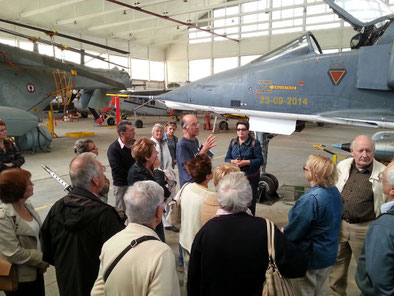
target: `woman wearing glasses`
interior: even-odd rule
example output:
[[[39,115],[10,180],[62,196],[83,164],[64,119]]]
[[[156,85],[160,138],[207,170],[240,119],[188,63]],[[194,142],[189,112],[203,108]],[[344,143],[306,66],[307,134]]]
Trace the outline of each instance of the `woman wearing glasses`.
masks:
[[[249,134],[249,123],[247,119],[241,119],[236,123],[237,137],[231,140],[228,149],[225,161],[233,164],[239,167],[242,172],[244,172],[252,188],[253,199],[249,208],[254,216],[255,214],[256,203],[257,197],[257,190],[260,174],[260,166],[262,165],[263,161],[262,151],[260,142]]]
[[[284,228],[284,232],[288,239],[294,243],[304,251],[308,258],[308,269],[305,277],[292,280],[297,295],[320,295],[324,294],[323,287],[324,281],[328,278],[331,266],[335,264],[337,256],[342,213],[342,198],[335,184],[337,179],[337,170],[335,164],[328,158],[316,155],[310,155],[304,167],[305,177],[310,184],[311,188],[298,200],[288,214],[289,220],[289,225]]]

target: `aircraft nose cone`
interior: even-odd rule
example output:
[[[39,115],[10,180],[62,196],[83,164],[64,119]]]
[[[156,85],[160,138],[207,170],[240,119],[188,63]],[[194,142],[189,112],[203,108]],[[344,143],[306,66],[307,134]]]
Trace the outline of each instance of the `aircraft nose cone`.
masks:
[[[332,145],[332,147],[346,151],[350,152],[350,147],[351,143],[346,143],[342,144],[338,144]]]

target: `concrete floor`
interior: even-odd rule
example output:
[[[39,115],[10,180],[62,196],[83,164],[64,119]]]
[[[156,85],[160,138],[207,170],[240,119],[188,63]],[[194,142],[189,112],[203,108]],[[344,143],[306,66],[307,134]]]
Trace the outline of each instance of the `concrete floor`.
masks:
[[[115,127],[106,127],[102,128],[94,125],[92,119],[80,119],[79,121],[67,122],[59,121],[55,131],[59,138],[54,139],[51,146],[53,151],[49,153],[23,153],[26,161],[23,168],[31,172],[34,185],[34,193],[31,200],[43,220],[44,220],[52,204],[65,194],[60,184],[54,180],[41,168],[41,164],[45,164],[69,183],[68,170],[68,165],[73,156],[73,145],[76,139],[65,137],[66,132],[88,131],[94,132],[96,136],[90,137],[100,149],[98,160],[108,167],[106,152],[109,145],[117,138]],[[267,172],[273,174],[278,178],[280,185],[307,185],[302,168],[307,158],[311,154],[330,155],[314,148],[312,144],[322,144],[329,145],[350,142],[356,135],[365,134],[370,136],[380,130],[357,127],[330,125],[319,127],[314,124],[307,124],[305,131],[288,136],[277,136],[270,142]],[[282,199],[271,206],[258,204],[256,215],[271,219],[279,228],[288,224],[287,213],[294,202],[293,193],[279,190]],[[229,120],[230,130],[216,132],[217,146],[211,150],[215,153],[213,161],[215,168],[223,162],[230,141],[235,135],[235,120]],[[151,136],[151,128],[155,122],[164,123],[168,121],[168,117],[143,117],[144,127],[137,130],[136,138]],[[45,279],[47,295],[52,296],[58,295],[55,273],[52,266],[45,275]],[[360,295],[354,280],[355,263],[352,259],[349,274],[349,280],[348,295]],[[167,242],[178,256],[178,234],[166,231]],[[201,123],[200,142],[204,141],[211,131],[203,131]],[[112,187],[109,196],[109,204],[114,204]],[[343,156],[348,156],[347,152],[339,151],[332,147],[331,151],[336,151]],[[176,135],[181,138],[183,132],[178,128]],[[105,174],[111,180],[110,168]],[[182,285],[182,274],[178,274]],[[199,121],[203,124],[203,117]]]

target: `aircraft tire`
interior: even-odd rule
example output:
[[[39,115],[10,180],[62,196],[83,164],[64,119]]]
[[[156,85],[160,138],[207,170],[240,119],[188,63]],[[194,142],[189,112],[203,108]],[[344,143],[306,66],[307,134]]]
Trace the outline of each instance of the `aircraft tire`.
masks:
[[[219,124],[219,128],[222,130],[228,130],[228,123],[225,121],[221,121]]]
[[[113,117],[109,117],[107,120],[107,124],[110,126],[116,125],[115,124],[115,119]]]
[[[80,113],[82,118],[87,118],[88,116],[88,112],[82,112]]]
[[[266,175],[262,175],[261,174],[260,179],[258,186],[263,190],[265,190],[266,194],[271,195],[275,193],[276,192],[275,188],[275,184],[273,180],[269,177]]]
[[[143,121],[141,120],[136,120],[135,122],[135,126],[138,128],[142,128],[143,126]]]
[[[274,175],[267,173],[264,174],[269,177],[274,183],[275,191],[277,191],[279,186],[279,184],[278,180]]]

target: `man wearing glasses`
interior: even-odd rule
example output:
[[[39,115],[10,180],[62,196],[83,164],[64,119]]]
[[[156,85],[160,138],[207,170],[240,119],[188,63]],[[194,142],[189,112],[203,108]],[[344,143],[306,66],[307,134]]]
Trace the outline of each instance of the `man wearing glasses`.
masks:
[[[382,215],[378,218],[370,225],[365,242],[365,245],[359,260],[356,276],[356,281],[358,286],[364,295],[394,295],[394,244],[393,246],[394,232],[394,161],[387,166],[384,172],[380,174],[380,179],[383,184],[383,192],[388,198],[387,202],[381,206],[381,211]]]
[[[357,262],[362,250],[369,225],[380,215],[380,209],[385,200],[382,186],[378,176],[386,167],[374,159],[375,146],[371,139],[365,135],[360,135],[353,140],[350,149],[353,157],[345,160],[339,163],[337,168],[339,177],[336,185],[342,196],[343,206],[341,229],[339,237],[339,246],[336,264],[332,267],[329,279],[329,283],[331,290],[329,295],[335,295],[342,296],[346,295],[348,269],[352,255]]]

